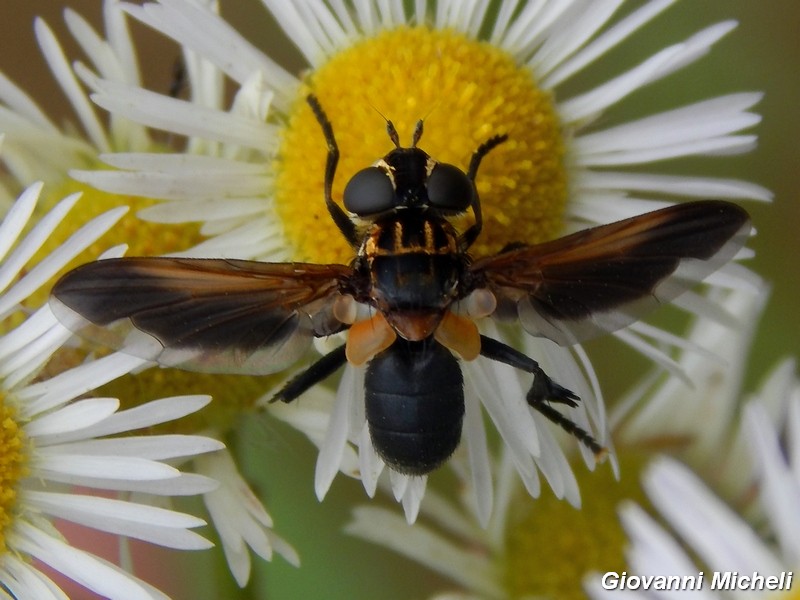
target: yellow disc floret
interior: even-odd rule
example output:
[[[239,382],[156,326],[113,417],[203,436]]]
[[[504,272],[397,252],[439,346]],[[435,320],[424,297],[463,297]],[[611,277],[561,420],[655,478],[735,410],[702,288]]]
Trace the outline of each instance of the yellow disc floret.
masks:
[[[362,41],[337,54],[308,77],[293,108],[276,163],[276,211],[297,259],[318,262],[348,262],[354,255],[327,214],[323,196],[326,144],[319,126],[304,100],[309,91],[317,95],[333,126],[341,156],[333,189],[334,200],[340,203],[345,184],[354,173],[383,157],[392,149],[382,114],[394,123],[403,146],[409,146],[416,122],[424,118],[425,132],[418,146],[440,162],[452,163],[465,170],[475,149],[494,134],[508,134],[509,140],[495,149],[482,162],[476,181],[483,208],[484,230],[471,252],[477,256],[497,251],[510,242],[534,243],[553,238],[559,233],[567,196],[562,133],[549,93],[538,88],[529,69],[519,66],[508,53],[455,32],[418,27],[401,27]]]
[[[7,529],[14,519],[14,511],[18,496],[18,484],[27,474],[26,445],[23,429],[16,419],[16,411],[11,407],[7,405],[4,394],[0,390],[0,554],[6,551],[6,537]]]
[[[627,541],[616,511],[623,500],[632,500],[644,506],[649,506],[636,476],[646,461],[646,457],[629,451],[622,465],[626,477],[620,482],[615,480],[609,468],[599,468],[594,473],[581,469],[575,469],[582,495],[586,500],[581,508],[576,509],[562,500],[555,498],[547,489],[539,499],[532,501],[526,496],[523,505],[517,507],[516,514],[508,524],[504,565],[506,589],[509,598],[538,597],[565,600],[587,598],[583,586],[583,580],[589,572],[625,571],[623,550]]]

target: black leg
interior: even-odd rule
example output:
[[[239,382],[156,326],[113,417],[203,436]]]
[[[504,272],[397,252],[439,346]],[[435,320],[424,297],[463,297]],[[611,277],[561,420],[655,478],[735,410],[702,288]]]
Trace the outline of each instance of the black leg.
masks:
[[[607,450],[596,441],[591,434],[586,431],[552,407],[548,402],[555,402],[577,407],[578,396],[552,380],[533,359],[511,347],[497,340],[481,335],[481,355],[485,357],[508,365],[534,375],[534,380],[531,387],[526,396],[528,404],[552,422],[558,425],[592,451],[598,460],[604,456]]]
[[[556,410],[544,401],[534,403],[530,403],[532,407],[552,422],[558,425],[568,433],[574,437],[585,446],[591,450],[597,460],[602,459],[608,452],[606,448],[602,446],[595,440],[593,436]]]
[[[468,168],[467,175],[474,184],[477,171],[482,160],[490,151],[500,144],[507,140],[508,136],[504,134],[491,137],[485,142],[479,146],[473,154]],[[476,222],[461,235],[460,240],[460,247],[465,249],[470,247],[480,233],[482,226],[482,215],[480,203],[476,190],[471,204]]]
[[[543,371],[536,361],[515,349],[495,339],[481,335],[481,354],[487,358],[506,364],[534,375],[534,380],[532,386],[527,395],[528,403],[532,405],[536,402],[551,401],[566,404],[570,406],[577,406],[578,396],[555,382]]]
[[[332,185],[339,157],[339,152],[332,126],[315,95],[308,95],[307,101],[323,131],[328,148],[324,187],[325,200],[328,211],[336,225],[353,248],[357,248],[360,244],[355,226],[348,216],[346,212],[335,203],[332,198]]]
[[[289,403],[297,398],[306,391],[332,374],[346,363],[345,346],[344,344],[320,358],[305,370],[292,379],[277,393],[270,399],[270,403],[278,401]]]
[[[187,86],[187,71],[185,62],[183,56],[179,55],[173,64],[172,73],[172,80],[169,89],[169,96],[173,98],[179,98]]]

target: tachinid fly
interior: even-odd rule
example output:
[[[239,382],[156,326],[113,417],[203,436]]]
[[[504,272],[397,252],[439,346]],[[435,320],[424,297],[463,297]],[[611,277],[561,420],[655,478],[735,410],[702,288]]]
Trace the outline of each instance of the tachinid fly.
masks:
[[[629,325],[651,309],[670,301],[730,260],[743,245],[751,229],[747,213],[734,204],[717,200],[685,203],[536,245],[515,243],[493,256],[471,257],[468,250],[482,231],[481,206],[474,183],[481,160],[507,137],[495,135],[475,150],[467,170],[438,162],[416,146],[423,132],[419,122],[410,147],[402,147],[391,121],[386,126],[395,148],[379,161],[355,174],[344,189],[343,208],[333,201],[331,192],[339,154],[332,127],[315,96],[307,99],[323,131],[328,150],[324,181],[325,202],[333,221],[357,254],[351,265],[259,262],[229,259],[119,258],[88,263],[66,274],[53,288],[51,306],[64,325],[100,342],[166,366],[206,372],[265,374],[286,369],[305,354],[312,339],[347,330],[347,342],[325,355],[287,383],[274,399],[289,403],[348,363],[365,366],[365,414],[375,450],[390,468],[406,474],[426,474],[445,462],[459,444],[464,412],[464,384],[459,362],[482,358],[505,363],[535,376],[526,400],[530,406],[569,432],[599,456],[603,446],[551,405],[576,405],[579,398],[548,377],[533,359],[502,342],[480,334],[475,320],[512,315],[527,333],[568,345]],[[471,212],[475,222],[458,232],[452,218]]]

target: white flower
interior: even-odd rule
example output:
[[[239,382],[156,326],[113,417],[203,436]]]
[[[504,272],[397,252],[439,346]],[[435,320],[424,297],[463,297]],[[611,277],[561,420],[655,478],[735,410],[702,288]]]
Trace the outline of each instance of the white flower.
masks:
[[[598,125],[606,111],[644,87],[697,60],[736,25],[731,21],[715,24],[661,51],[601,85],[562,99],[562,89],[579,81],[579,73],[650,22],[674,2],[654,0],[614,21],[620,2],[550,1],[524,4],[505,0],[490,17],[487,3],[371,2],[263,1],[308,62],[311,72],[301,81],[241,37],[214,11],[215,4],[185,0],[165,0],[125,8],[133,16],[176,40],[187,51],[189,73],[212,64],[240,87],[229,110],[195,100],[184,101],[143,89],[137,85],[81,70],[82,78],[96,91],[92,98],[113,115],[207,143],[204,155],[131,153],[105,155],[103,159],[118,171],[75,171],[74,177],[106,191],[157,198],[162,202],[142,212],[145,218],[171,223],[200,220],[209,239],[186,253],[195,255],[328,262],[347,261],[346,246],[326,216],[321,187],[325,148],[320,130],[302,101],[310,86],[331,118],[342,152],[335,196],[350,174],[384,154],[387,142],[371,105],[388,114],[403,132],[428,113],[424,143],[438,149],[436,158],[462,162],[477,145],[499,131],[511,131],[511,143],[487,158],[477,178],[487,222],[475,252],[495,251],[510,241],[547,239],[561,232],[631,216],[665,205],[662,196],[768,200],[771,194],[761,187],[737,180],[640,172],[641,165],[679,157],[741,153],[753,148],[756,136],[742,133],[761,119],[749,110],[760,100],[760,93],[739,93],[699,101],[620,125]],[[492,510],[490,461],[480,409],[483,405],[511,449],[513,461],[531,495],[538,495],[540,470],[558,495],[578,504],[575,478],[545,420],[522,400],[531,381],[507,366],[481,358],[462,364],[466,380],[465,442],[482,522]],[[322,440],[315,487],[321,498],[339,468],[348,471],[346,446],[358,447],[360,474],[368,493],[374,493],[383,464],[373,449],[363,418],[363,371],[347,366]],[[587,356],[579,346],[566,351],[546,341],[523,339],[485,324],[483,332],[523,346],[558,381],[581,396],[579,407],[564,409],[568,417],[609,447],[599,384]],[[668,355],[671,349],[685,346],[678,337],[643,323],[614,334],[664,367],[685,375]],[[395,495],[403,501],[409,521],[415,519],[426,481],[391,472]],[[689,294],[678,305],[702,316],[719,316],[712,303]],[[711,282],[725,288],[742,287],[742,276],[733,268]],[[298,420],[298,426],[314,436],[319,422]],[[582,447],[586,464],[594,465],[592,454]],[[487,31],[488,46],[475,43]],[[451,57],[467,55],[461,64]]]
[[[33,98],[0,73],[0,123],[0,132],[4,132],[3,162],[16,185],[25,185],[36,179],[47,180],[50,197],[46,195],[38,202],[38,212],[46,211],[57,191],[81,189],[85,197],[74,211],[68,210],[78,195],[73,195],[44,219],[53,228],[61,216],[76,228],[91,216],[115,206],[142,207],[140,198],[104,194],[68,178],[69,169],[98,165],[98,155],[109,152],[146,152],[158,150],[161,144],[143,125],[114,114],[106,121],[80,81],[91,71],[109,80],[130,85],[141,85],[140,69],[123,4],[116,0],[104,0],[102,8],[104,33],[96,31],[86,19],[70,8],[65,8],[64,17],[69,31],[88,60],[71,62],[53,31],[43,19],[37,19],[34,24],[36,39],[53,77],[78,119],[78,123],[62,125],[53,121]],[[185,248],[199,239],[195,230],[183,227],[181,232],[143,222],[128,214],[113,228],[106,227],[105,244],[124,243],[106,252],[103,257],[122,255],[127,247],[135,254],[166,253]],[[142,360],[121,353],[88,362],[79,373],[55,377],[64,380],[74,395],[86,393],[135,371],[141,381],[148,376],[141,373],[149,366]],[[218,73],[207,62],[185,55],[187,82],[194,102],[207,107],[221,107],[223,95]],[[245,504],[260,516],[267,513],[263,507],[256,509],[253,497],[246,498],[239,481],[233,490],[226,490],[238,473],[231,471],[207,500],[213,525],[226,523],[220,516],[220,496],[226,496],[225,506],[237,517]],[[245,543],[251,543],[258,554],[267,558],[266,549],[271,542],[293,563],[297,562],[294,551],[264,524],[261,536],[245,536]],[[227,552],[239,584],[245,585],[241,573],[249,571],[249,559]],[[60,250],[57,268],[41,271],[40,286],[77,255],[77,251],[68,256]],[[217,407],[229,400],[220,391],[231,390],[221,377],[219,386],[208,385],[204,392],[214,392]],[[162,375],[170,392],[183,389],[179,374]],[[17,286],[14,297],[8,297],[6,304],[12,304],[25,296],[28,288]],[[189,141],[193,152],[208,151],[205,142],[201,139]],[[265,381],[253,388],[251,402],[255,402],[269,383]],[[52,352],[69,337],[69,333],[60,328],[60,337],[52,342]],[[128,384],[128,394],[120,393],[123,402],[137,396],[138,388]],[[209,460],[186,466],[199,471],[220,461]],[[226,432],[220,429],[202,432],[221,439]],[[38,240],[49,237],[43,223]],[[21,202],[11,210],[19,215],[24,210]],[[125,213],[120,207],[104,219]],[[227,543],[228,529],[219,532]],[[224,547],[236,546],[237,542],[231,542]],[[19,378],[27,373],[17,370]],[[86,237],[76,234],[75,238],[82,240]],[[203,376],[191,375],[200,381]],[[26,206],[33,210],[33,202]]]
[[[756,485],[758,504],[747,511],[751,519],[745,519],[711,491],[703,481],[683,465],[671,459],[662,458],[654,463],[645,474],[643,484],[653,505],[674,534],[670,533],[636,504],[628,503],[621,508],[621,517],[630,541],[627,556],[630,567],[627,573],[639,581],[646,576],[695,576],[704,573],[703,598],[726,598],[736,593],[737,597],[762,598],[765,593],[757,587],[725,588],[733,579],[725,573],[737,573],[743,576],[777,577],[795,571],[800,563],[800,522],[797,517],[797,507],[800,500],[800,478],[798,474],[798,443],[800,439],[800,382],[794,372],[794,361],[788,361],[774,371],[756,400],[749,401],[743,412],[743,435],[749,447],[749,462],[740,463],[740,476],[743,482]],[[598,575],[588,579],[586,584],[592,598],[616,597],[624,592],[613,589],[615,583]],[[625,592],[625,597],[660,598],[664,592],[640,589],[635,592]]]
[[[159,399],[122,411],[116,398],[79,398],[109,379],[128,372],[138,359],[116,354],[80,365],[52,377],[38,375],[56,350],[71,337],[45,305],[13,327],[11,318],[24,313],[19,304],[29,298],[72,258],[114,225],[125,209],[117,209],[93,219],[50,254],[37,261],[32,258],[80,196],[67,197],[23,235],[42,186],[35,183],[18,198],[0,225],[0,323],[4,324],[0,344],[0,385],[2,488],[0,507],[0,583],[15,598],[63,598],[63,591],[31,560],[35,559],[102,596],[125,599],[163,597],[159,591],[100,558],[68,545],[53,525],[53,519],[63,519],[99,530],[178,549],[205,549],[212,544],[189,529],[205,524],[200,518],[120,498],[100,497],[74,491],[73,486],[123,493],[142,493],[167,497],[201,494],[214,489],[217,483],[207,477],[183,473],[169,463],[222,449],[222,444],[210,438],[187,435],[140,435],[135,431],[168,422],[199,410],[209,402],[208,396],[185,396]]]

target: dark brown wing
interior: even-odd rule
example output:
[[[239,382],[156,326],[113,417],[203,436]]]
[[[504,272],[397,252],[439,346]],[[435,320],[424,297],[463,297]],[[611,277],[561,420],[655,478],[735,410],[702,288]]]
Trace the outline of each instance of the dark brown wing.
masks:
[[[341,283],[353,274],[347,266],[292,263],[275,264],[240,260],[131,257],[97,261],[79,267],[63,276],[53,288],[50,304],[55,314],[68,328],[105,345],[165,365],[206,372],[261,374],[279,371],[296,361],[306,350],[313,336],[327,334],[337,327],[330,310]]]
[[[476,260],[471,268],[479,287],[485,286],[497,296],[499,311],[512,303],[523,327],[531,334],[549,338],[562,345],[571,345],[602,333],[617,330],[637,320],[650,310],[673,299],[729,261],[744,244],[751,230],[749,215],[738,206],[724,201],[701,201],[677,205],[614,223],[585,230],[547,243],[517,248],[497,255]]]

